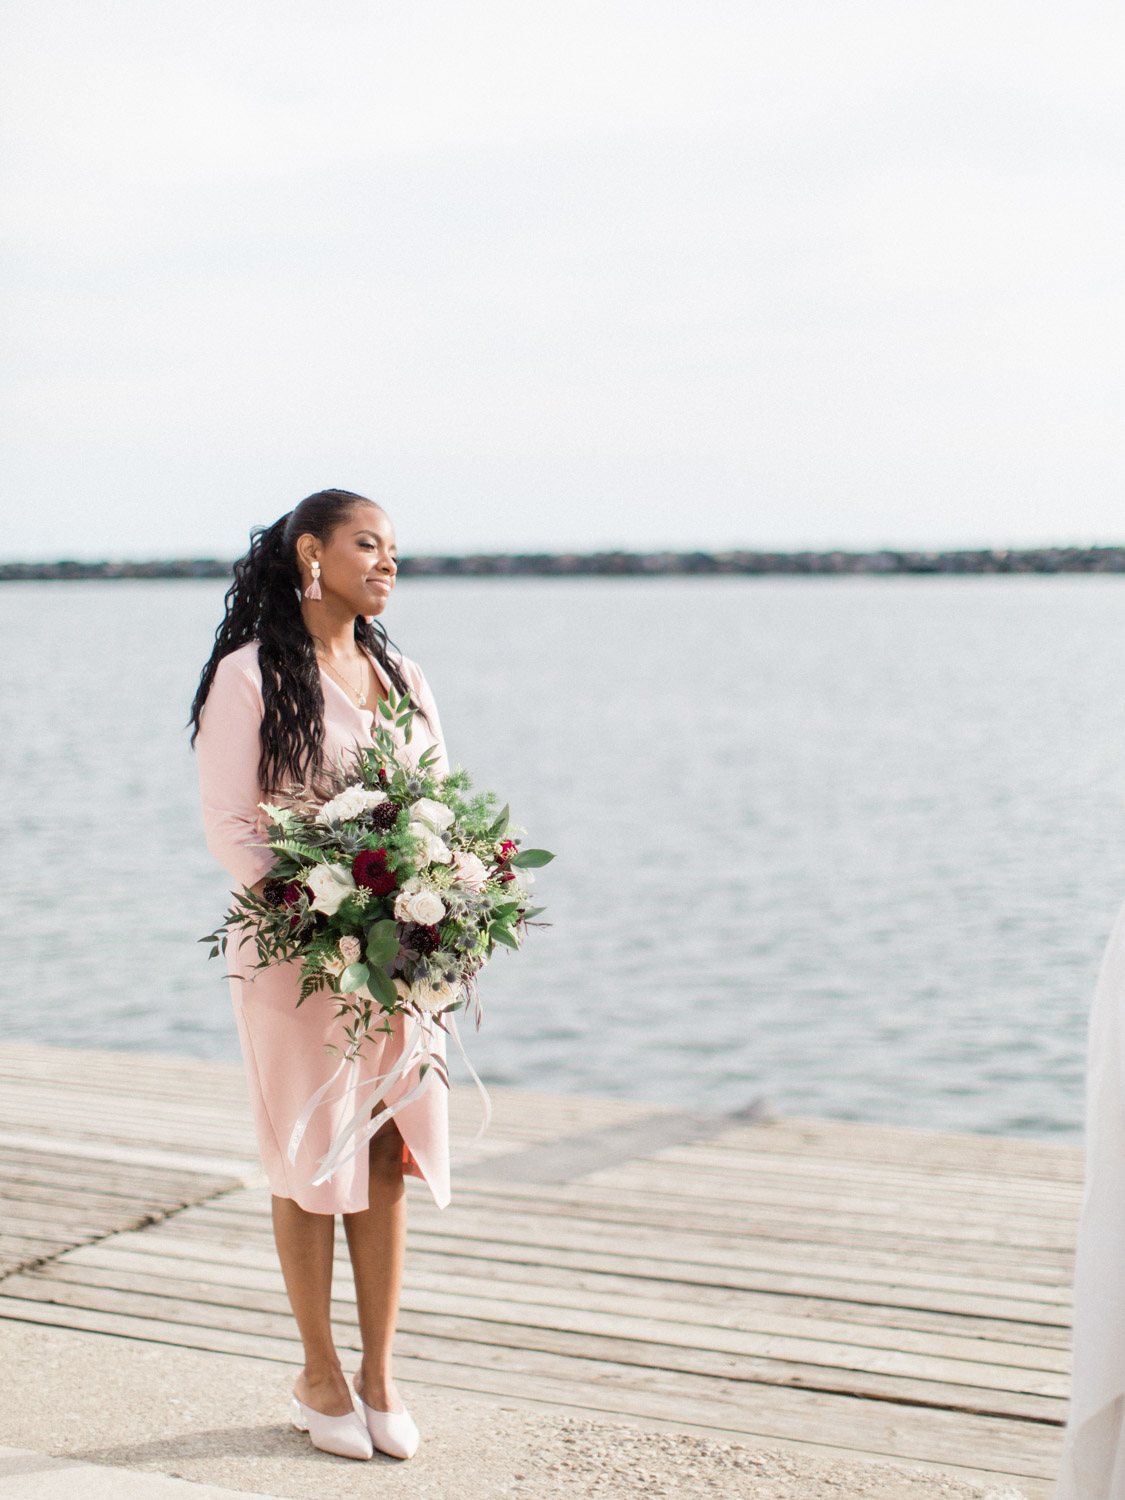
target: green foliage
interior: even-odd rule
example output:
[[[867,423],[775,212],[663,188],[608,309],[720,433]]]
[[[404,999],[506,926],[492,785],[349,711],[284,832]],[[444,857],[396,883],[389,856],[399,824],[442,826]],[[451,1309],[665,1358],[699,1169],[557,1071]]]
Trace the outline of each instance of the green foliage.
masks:
[[[534,849],[522,850],[508,861],[512,867],[525,868],[539,868],[551,862],[555,857],[553,853],[545,850]]]
[[[371,976],[370,971],[365,964],[356,962],[347,966],[340,975],[338,983],[340,992],[344,994],[352,994],[367,985]]]
[[[330,853],[323,848],[316,848],[304,841],[286,838],[270,842],[270,847],[276,853],[289,854],[293,859],[307,863],[332,863]]]
[[[400,1008],[398,994],[393,981],[386,973],[383,968],[371,970],[369,986],[372,992],[386,1011],[393,1012]]]
[[[378,922],[368,929],[366,951],[368,962],[374,967],[380,968],[392,962],[398,953],[399,943],[396,924],[393,920],[386,919]]]

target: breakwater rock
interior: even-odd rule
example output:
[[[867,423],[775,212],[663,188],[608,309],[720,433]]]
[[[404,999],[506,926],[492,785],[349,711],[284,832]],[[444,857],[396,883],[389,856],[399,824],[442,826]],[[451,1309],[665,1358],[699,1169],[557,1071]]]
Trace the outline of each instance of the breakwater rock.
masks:
[[[929,551],[738,551],[475,554],[406,556],[400,560],[400,574],[419,577],[559,576],[854,575],[1125,573],[1125,547],[1109,546]],[[220,559],[175,559],[142,562],[108,561],[0,562],[0,581],[26,580],[193,578],[229,577],[232,564]]]

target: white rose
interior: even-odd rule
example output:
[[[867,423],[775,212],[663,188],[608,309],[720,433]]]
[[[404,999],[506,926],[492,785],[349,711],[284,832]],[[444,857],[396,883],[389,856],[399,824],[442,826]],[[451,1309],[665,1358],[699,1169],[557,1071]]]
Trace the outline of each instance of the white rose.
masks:
[[[407,907],[409,914],[409,920],[421,925],[433,925],[441,921],[446,913],[445,905],[435,891],[424,889],[415,893],[408,898]]]
[[[356,887],[349,869],[343,865],[317,864],[305,879],[305,884],[313,892],[310,907],[327,915],[335,914],[344,900]]]
[[[346,788],[320,808],[316,821],[323,825],[333,822],[350,821],[359,818],[363,813],[387,800],[387,794],[381,791],[368,789],[359,783]]]
[[[410,999],[420,1010],[432,1013],[444,1010],[456,1002],[459,996],[459,989],[447,984],[441,979],[416,981],[410,991]]]
[[[426,822],[411,821],[408,827],[408,832],[422,844],[422,858],[424,863],[448,864],[452,862],[453,856],[452,852],[444,842]]]
[[[516,867],[512,872],[515,878],[515,881],[520,887],[523,892],[527,893],[535,881],[535,877],[531,870],[520,867]]]
[[[482,891],[488,878],[488,871],[477,855],[465,851],[458,851],[453,854],[452,861],[453,872],[457,881],[474,892]]]
[[[447,806],[432,799],[423,797],[416,800],[410,808],[411,819],[425,822],[438,832],[446,831],[454,821],[454,813]]]
[[[399,889],[394,905],[394,914],[397,920],[404,922],[412,920],[408,913],[409,900],[422,887],[422,883],[418,876],[412,876]]]
[[[353,935],[348,934],[340,938],[338,945],[338,951],[345,966],[357,963],[361,957],[362,949],[359,939]]]

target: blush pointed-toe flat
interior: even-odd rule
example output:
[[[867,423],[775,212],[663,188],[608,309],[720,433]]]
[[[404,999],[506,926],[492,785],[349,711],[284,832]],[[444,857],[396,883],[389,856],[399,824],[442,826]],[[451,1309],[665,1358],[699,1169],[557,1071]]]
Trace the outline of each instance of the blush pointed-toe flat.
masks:
[[[294,1396],[292,1400],[292,1420],[294,1427],[307,1433],[314,1446],[324,1451],[343,1457],[362,1460],[372,1459],[374,1450],[372,1438],[365,1422],[356,1411],[337,1416],[326,1415],[311,1408]]]
[[[420,1442],[419,1431],[412,1417],[406,1409],[398,1413],[378,1412],[359,1398],[368,1434],[376,1449],[390,1456],[404,1460],[411,1458],[417,1450]]]

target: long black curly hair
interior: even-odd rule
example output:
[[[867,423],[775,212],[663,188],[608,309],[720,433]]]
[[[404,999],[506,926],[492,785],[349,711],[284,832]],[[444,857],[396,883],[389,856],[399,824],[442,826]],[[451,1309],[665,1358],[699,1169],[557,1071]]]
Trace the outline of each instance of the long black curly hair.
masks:
[[[194,746],[204,708],[220,660],[246,643],[258,641],[264,711],[260,733],[259,782],[264,789],[276,791],[301,782],[320,769],[324,740],[324,701],[315,647],[301,613],[301,588],[294,544],[306,532],[325,542],[357,503],[374,503],[348,490],[328,489],[310,495],[271,526],[253,528],[248,552],[234,564],[234,580],[225,597],[225,616],[216,631],[213,651],[201,674],[190,717]],[[354,622],[355,641],[380,664],[400,695],[411,696],[396,653],[383,626],[360,615]]]

